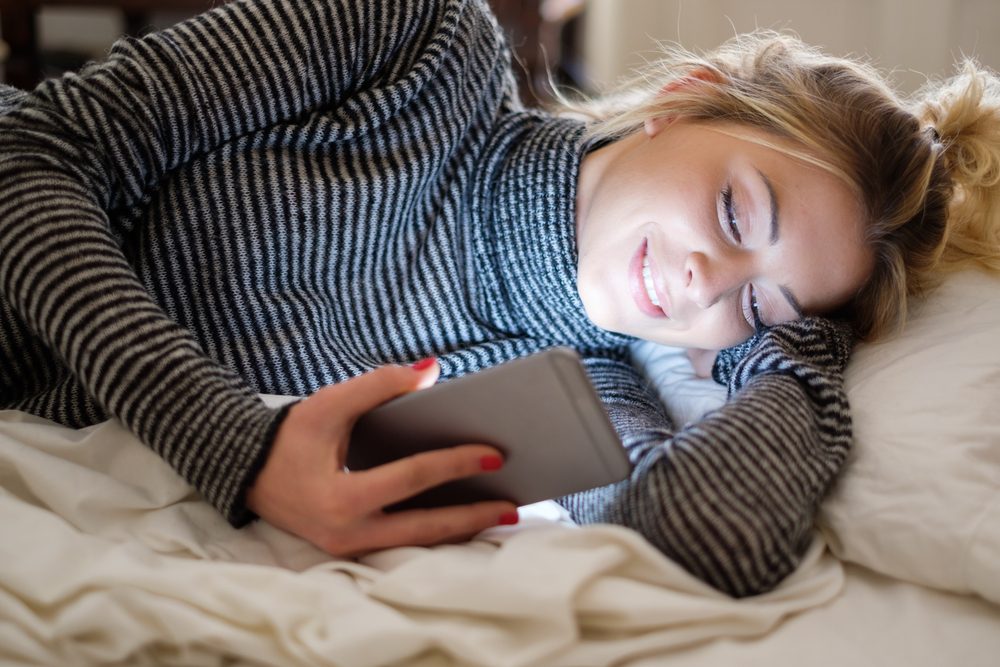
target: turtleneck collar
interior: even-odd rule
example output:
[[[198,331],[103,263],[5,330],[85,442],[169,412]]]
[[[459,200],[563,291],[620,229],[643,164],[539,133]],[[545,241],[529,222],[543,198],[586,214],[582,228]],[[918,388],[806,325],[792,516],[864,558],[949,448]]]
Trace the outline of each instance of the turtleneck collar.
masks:
[[[473,281],[476,286],[473,305],[489,326],[503,330],[506,335],[534,337],[584,350],[624,346],[632,338],[598,328],[587,316],[577,288],[577,259],[575,213],[580,160],[591,147],[583,140],[584,122],[529,111],[510,114],[499,121],[483,154],[473,186],[471,241]]]

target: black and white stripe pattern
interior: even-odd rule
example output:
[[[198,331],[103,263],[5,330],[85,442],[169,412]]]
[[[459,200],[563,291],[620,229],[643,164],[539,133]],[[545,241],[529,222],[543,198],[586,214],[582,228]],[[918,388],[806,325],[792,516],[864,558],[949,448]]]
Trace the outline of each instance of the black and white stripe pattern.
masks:
[[[203,493],[236,526],[252,519],[242,500],[262,463],[282,414],[263,407],[256,392],[303,394],[385,364],[436,355],[447,379],[555,345],[570,345],[580,350],[637,467],[629,482],[563,499],[579,520],[629,524],[701,578],[735,595],[764,591],[791,571],[805,543],[816,505],[838,469],[850,438],[839,370],[794,327],[780,345],[759,345],[743,363],[739,396],[702,423],[674,436],[663,410],[627,362],[626,339],[590,324],[576,292],[574,204],[582,125],[522,110],[517,102],[504,38],[482,0],[285,0],[231,3],[165,32],[118,44],[107,62],[41,86],[27,97],[4,91],[0,142],[0,406],[20,408],[77,426],[116,416]]]
[[[849,410],[841,379],[852,341],[847,329],[815,317],[773,328],[759,335],[759,343],[736,366],[730,382],[730,401],[700,421],[664,441],[662,422],[650,405],[637,400],[640,390],[621,367],[614,382],[601,388],[616,423],[631,421],[630,455],[635,467],[629,481],[560,500],[577,519],[588,522],[603,521],[631,526],[701,579],[735,596],[747,596],[771,589],[793,570],[811,540],[813,520],[818,504],[846,460],[852,439]]]

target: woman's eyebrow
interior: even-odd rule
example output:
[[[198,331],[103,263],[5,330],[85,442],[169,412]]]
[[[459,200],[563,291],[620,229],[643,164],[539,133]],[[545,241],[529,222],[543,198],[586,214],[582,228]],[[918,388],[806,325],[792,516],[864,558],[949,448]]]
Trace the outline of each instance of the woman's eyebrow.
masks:
[[[779,216],[779,208],[776,194],[772,183],[765,173],[755,168],[755,169],[765,185],[768,192],[770,203],[770,235],[769,244],[773,246],[777,243],[780,237]],[[787,286],[781,285],[780,289],[785,298],[795,312],[798,318],[804,317],[804,312],[798,300]]]
[[[797,317],[800,318],[804,317],[804,312],[798,300],[797,299],[787,286],[782,285],[778,287],[795,312]]]
[[[770,235],[769,244],[773,246],[778,242],[780,233],[779,220],[779,210],[776,194],[773,185],[768,177],[761,170],[755,169],[765,185],[769,195],[770,205]]]

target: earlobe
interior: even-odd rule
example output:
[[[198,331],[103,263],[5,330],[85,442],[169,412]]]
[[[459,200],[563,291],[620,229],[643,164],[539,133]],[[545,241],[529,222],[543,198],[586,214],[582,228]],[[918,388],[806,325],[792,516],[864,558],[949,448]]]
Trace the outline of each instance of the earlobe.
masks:
[[[668,116],[659,116],[661,117],[647,118],[644,123],[644,127],[647,137],[651,139],[658,135],[666,126],[670,124],[671,120]]]

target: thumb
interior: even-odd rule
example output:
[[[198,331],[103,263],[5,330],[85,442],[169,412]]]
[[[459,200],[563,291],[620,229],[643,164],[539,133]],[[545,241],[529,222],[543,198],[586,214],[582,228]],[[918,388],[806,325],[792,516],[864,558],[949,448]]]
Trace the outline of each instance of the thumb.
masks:
[[[342,405],[351,413],[358,415],[374,408],[383,403],[410,392],[432,386],[437,380],[441,370],[434,358],[429,358],[409,366],[399,365],[390,365],[382,366],[362,375],[329,388],[338,391]]]

